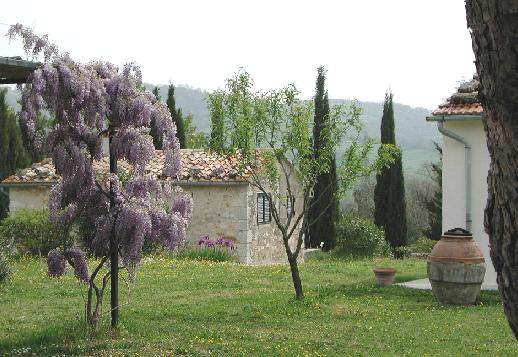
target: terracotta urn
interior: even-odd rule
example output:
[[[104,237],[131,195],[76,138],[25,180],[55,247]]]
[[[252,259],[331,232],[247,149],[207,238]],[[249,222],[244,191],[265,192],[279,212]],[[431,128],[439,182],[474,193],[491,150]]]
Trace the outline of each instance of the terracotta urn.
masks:
[[[387,286],[393,284],[395,279],[395,275],[397,271],[396,269],[392,268],[374,268],[373,271],[375,275],[377,285],[380,286]]]
[[[429,278],[434,296],[443,304],[466,305],[474,304],[479,296],[486,269],[484,256],[474,240],[471,233],[461,228],[454,228],[444,233],[441,239],[434,247],[427,260],[428,279]]]

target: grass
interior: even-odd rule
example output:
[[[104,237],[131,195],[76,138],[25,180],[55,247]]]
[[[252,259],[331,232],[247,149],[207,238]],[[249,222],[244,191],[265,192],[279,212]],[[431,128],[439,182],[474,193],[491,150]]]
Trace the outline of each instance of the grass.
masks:
[[[45,260],[22,259],[14,263],[15,273],[9,282],[0,286],[0,355],[192,355],[196,356],[215,355],[307,356],[334,355],[518,355],[518,345],[507,324],[497,292],[483,292],[479,304],[471,307],[446,307],[438,304],[429,291],[417,291],[396,286],[381,288],[375,287],[371,269],[375,266],[391,265],[398,269],[398,282],[425,277],[425,263],[421,260],[409,259],[398,261],[384,259],[351,261],[327,260],[311,261],[304,264],[301,271],[306,297],[303,301],[294,300],[288,266],[246,266],[228,262],[220,263],[154,257],[145,259],[136,282],[121,290],[122,307],[120,328],[117,332],[109,331],[108,313],[103,320],[102,326],[97,332],[85,327],[81,319],[86,286],[79,284],[71,274],[60,280],[46,278]]]
[[[173,258],[180,260],[195,260],[204,261],[221,262],[236,261],[236,256],[229,249],[214,247],[216,248],[208,248],[188,247],[186,248],[180,248],[177,252],[173,253]]]

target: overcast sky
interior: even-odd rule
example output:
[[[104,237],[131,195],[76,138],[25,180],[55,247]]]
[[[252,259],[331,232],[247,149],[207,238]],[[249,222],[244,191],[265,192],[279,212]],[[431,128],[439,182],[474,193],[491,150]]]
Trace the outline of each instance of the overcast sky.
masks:
[[[382,101],[385,90],[390,86],[398,103],[433,108],[451,94],[460,80],[471,78],[475,70],[470,37],[466,25],[464,0],[402,0],[308,1],[264,0],[230,1],[224,0],[152,1],[47,1],[3,1],[0,16],[0,32],[6,33],[9,24],[20,23],[33,28],[37,33],[48,34],[51,41],[80,61],[106,60],[119,65],[132,61],[140,64],[145,82],[185,84],[208,90],[224,86],[224,81],[240,66],[250,72],[259,88],[275,88],[294,82],[306,99],[313,95],[317,66],[324,65],[328,71],[327,84],[330,98],[355,98],[359,100]],[[0,36],[0,55],[24,55],[18,42],[9,43],[5,36]]]

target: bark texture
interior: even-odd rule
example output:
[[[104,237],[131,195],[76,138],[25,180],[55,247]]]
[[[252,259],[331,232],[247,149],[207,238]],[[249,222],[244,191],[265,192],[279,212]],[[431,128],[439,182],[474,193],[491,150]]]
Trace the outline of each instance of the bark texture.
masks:
[[[497,281],[503,302],[504,310],[514,335],[518,338],[518,171],[518,0],[466,0],[467,23],[472,35],[472,44],[476,59],[476,65],[482,86],[480,96],[486,115],[484,122],[491,162],[488,177],[488,200],[485,212],[485,229],[490,238],[491,258],[497,274]]]

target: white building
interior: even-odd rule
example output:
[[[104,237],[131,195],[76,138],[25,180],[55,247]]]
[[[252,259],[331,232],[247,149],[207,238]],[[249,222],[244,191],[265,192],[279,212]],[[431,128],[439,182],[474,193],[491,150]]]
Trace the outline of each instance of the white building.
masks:
[[[452,228],[459,227],[464,228],[472,232],[473,236],[483,253],[486,260],[486,272],[484,284],[491,285],[496,284],[496,274],[489,253],[489,238],[484,229],[484,211],[488,195],[487,178],[490,161],[483,124],[485,117],[484,111],[477,97],[480,84],[476,77],[471,81],[461,84],[457,92],[452,95],[446,102],[438,107],[427,120],[437,123],[438,129],[443,135],[443,160],[442,183],[443,187],[442,218],[442,230],[445,231]]]

